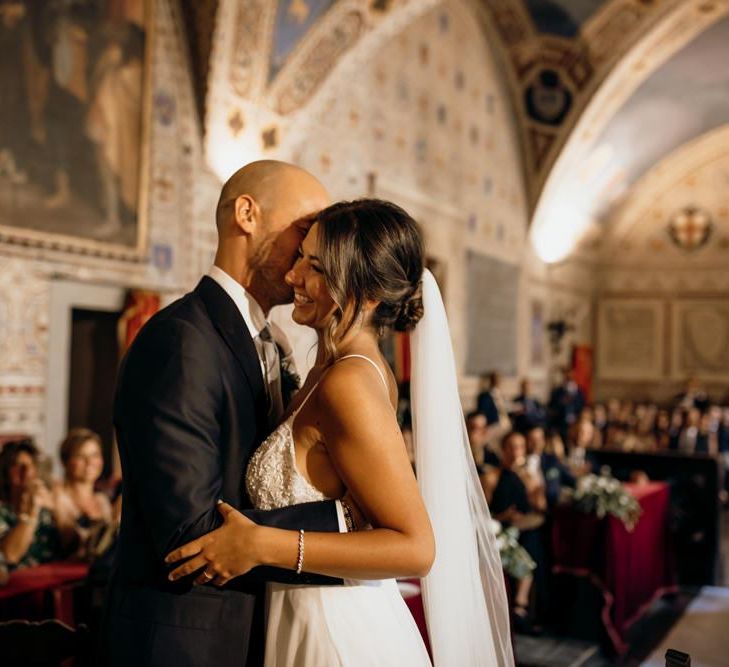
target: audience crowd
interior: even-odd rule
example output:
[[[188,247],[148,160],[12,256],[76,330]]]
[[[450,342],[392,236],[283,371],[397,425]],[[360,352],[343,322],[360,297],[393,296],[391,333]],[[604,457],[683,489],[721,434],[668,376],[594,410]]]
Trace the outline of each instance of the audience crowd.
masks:
[[[561,383],[553,388],[545,405],[533,394],[529,379],[521,381],[518,396],[505,397],[497,372],[484,377],[484,389],[478,396],[474,411],[467,413],[466,424],[471,449],[494,520],[519,529],[519,542],[537,565],[531,576],[510,583],[516,631],[539,632],[534,620],[546,606],[549,552],[548,531],[551,511],[578,478],[594,469],[592,458],[598,449],[631,452],[675,452],[687,455],[719,458],[729,471],[729,405],[712,402],[695,379],[688,380],[685,390],[667,405],[616,399],[590,405],[568,370]],[[0,448],[0,586],[6,583],[12,571],[58,560],[82,561],[93,565],[104,562],[107,572],[121,513],[118,485],[102,481],[104,462],[100,437],[86,428],[72,429],[57,450],[64,471],[61,480],[50,477],[34,443],[28,439],[8,442]],[[407,445],[412,457],[412,437],[407,400],[399,410]],[[720,498],[725,504],[729,495],[729,474],[725,476]]]
[[[545,405],[532,392],[529,380],[521,381],[519,394],[510,399],[504,396],[497,372],[483,377],[484,389],[477,397],[475,410],[466,415],[467,429],[472,452],[493,517],[507,527],[514,526],[520,530],[519,542],[537,564],[533,575],[512,583],[514,621],[517,631],[533,631],[534,611],[539,612],[544,597],[548,554],[547,528],[551,509],[557,504],[566,488],[574,488],[579,477],[590,472],[598,472],[594,459],[596,450],[631,452],[673,452],[685,455],[718,458],[722,463],[719,469],[729,470],[729,405],[712,402],[695,378],[690,378],[684,391],[667,404],[612,399],[604,403],[588,404],[571,371],[565,371],[562,383],[553,388]],[[726,505],[729,498],[729,473],[724,471],[719,500]],[[648,475],[636,469],[631,475],[632,481],[648,481]]]
[[[48,462],[42,460],[38,449],[30,438],[6,442],[0,449],[0,585],[6,583],[11,572],[17,569],[33,567],[54,561],[65,560],[91,562],[103,556],[112,546],[120,518],[120,497],[112,503],[113,495],[102,491],[100,486],[104,465],[101,439],[95,432],[79,427],[70,431],[59,447],[59,455],[63,468],[63,479],[55,479],[45,472]]]

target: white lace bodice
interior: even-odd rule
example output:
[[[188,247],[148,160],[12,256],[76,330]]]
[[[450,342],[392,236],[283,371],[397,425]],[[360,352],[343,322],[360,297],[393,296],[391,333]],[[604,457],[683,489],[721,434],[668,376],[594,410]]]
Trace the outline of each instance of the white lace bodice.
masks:
[[[309,482],[297,469],[295,455],[295,444],[293,436],[293,423],[296,417],[318,385],[318,383],[312,389],[295,412],[275,429],[259,447],[250,459],[245,476],[245,487],[250,500],[257,509],[269,510],[309,502],[327,500],[326,496]],[[349,358],[361,358],[369,362],[378,372],[387,391],[387,382],[382,371],[376,363],[367,357],[353,354],[341,357],[339,361]]]
[[[314,501],[327,500],[326,496],[301,475],[296,467],[294,442],[292,425],[295,417],[295,413],[276,428],[268,438],[263,442],[250,459],[245,477],[246,490],[251,501],[256,508],[266,510]]]

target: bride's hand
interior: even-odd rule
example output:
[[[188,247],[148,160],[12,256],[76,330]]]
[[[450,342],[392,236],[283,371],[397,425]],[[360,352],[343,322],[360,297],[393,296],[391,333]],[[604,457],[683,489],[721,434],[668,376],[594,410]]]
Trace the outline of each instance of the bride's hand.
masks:
[[[223,586],[230,580],[247,572],[254,567],[260,564],[255,557],[256,534],[259,526],[225,502],[219,502],[218,509],[224,518],[223,526],[171,552],[165,559],[165,563],[170,564],[189,559],[169,574],[169,580],[176,580],[199,571],[194,583],[199,584],[213,583],[218,586]]]

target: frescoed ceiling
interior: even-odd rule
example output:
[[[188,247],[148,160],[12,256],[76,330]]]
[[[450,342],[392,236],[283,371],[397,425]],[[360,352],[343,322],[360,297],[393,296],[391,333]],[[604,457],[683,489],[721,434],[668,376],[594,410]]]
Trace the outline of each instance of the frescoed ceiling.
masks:
[[[338,0],[266,0],[275,10],[269,54],[268,81],[272,81],[283,67],[289,57],[310,32],[313,27]],[[196,97],[201,118],[205,116],[205,100],[207,92],[213,36],[220,0],[207,0],[203,3],[196,0],[179,0],[191,61]],[[238,0],[238,5],[255,7],[258,3],[247,0]]]
[[[644,177],[686,146],[729,124],[729,73],[721,64],[729,60],[729,3],[712,6],[720,11],[696,31],[636,80],[630,78],[641,71],[639,67],[622,68],[586,112],[581,126],[570,139],[551,175],[540,201],[533,223],[533,237],[537,248],[547,248],[541,256],[548,261],[558,261],[569,255],[576,239],[594,237],[612,229],[612,224],[625,202],[636,197],[636,191],[644,186]],[[649,49],[642,48],[643,55],[634,62],[640,65]]]
[[[649,169],[676,148],[716,128],[729,122],[729,69],[723,65],[729,61],[729,18],[725,18],[698,36],[651,75],[636,91],[611,120],[597,141],[595,150],[608,151],[612,157],[608,168],[614,173],[622,172],[626,187],[630,186]],[[611,204],[610,200],[596,198],[598,213]]]
[[[718,11],[719,2],[699,4],[699,0],[480,0],[485,31],[494,33],[508,63],[505,73],[509,78],[516,112],[519,118],[524,152],[524,163],[532,210],[537,206],[545,183],[564,146],[593,96],[625,55],[668,18],[681,10],[686,14],[695,11],[696,17]],[[696,20],[692,16],[685,16],[687,25]]]
[[[269,80],[273,79],[283,66],[287,58],[301,41],[316,22],[337,0],[279,0],[275,23],[269,70]]]
[[[587,22],[600,7],[606,4],[606,0],[524,0],[527,10],[539,32],[567,38],[572,38],[578,35],[583,24]]]
[[[593,128],[594,138],[585,150],[595,151],[598,176],[589,191],[599,214],[620,194],[620,186],[625,188],[657,161],[679,145],[727,121],[729,113],[729,73],[721,65],[729,55],[729,20],[721,20],[729,11],[729,0],[462,0],[479,14],[480,21],[493,46],[501,53],[521,134],[524,170],[532,213],[537,208],[545,185],[591,101],[622,60],[652,32],[659,32],[669,23],[664,57],[644,58],[630,75],[638,88],[627,101],[617,102]],[[341,2],[337,0],[218,0],[217,23],[230,25],[230,73],[225,82],[239,99],[268,105],[283,117],[302,110],[342,57],[365,33],[386,28],[395,7],[412,9],[424,0]],[[202,78],[212,43],[205,33],[213,29],[212,11],[202,12],[192,0],[179,0],[187,23],[196,76]],[[674,37],[686,26],[694,26],[682,41]],[[205,96],[205,86],[198,81],[199,95]]]

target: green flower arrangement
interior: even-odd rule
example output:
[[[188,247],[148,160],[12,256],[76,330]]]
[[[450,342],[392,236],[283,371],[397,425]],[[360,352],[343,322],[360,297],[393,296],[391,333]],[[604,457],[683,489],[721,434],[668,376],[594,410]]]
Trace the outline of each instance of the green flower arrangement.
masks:
[[[574,507],[580,511],[587,513],[594,513],[599,519],[609,514],[622,521],[628,531],[633,530],[642,512],[642,508],[634,497],[626,491],[621,482],[612,476],[609,468],[604,467],[599,475],[591,474],[586,475],[578,480],[576,489],[569,496]]]
[[[491,520],[491,527],[496,540],[496,544],[499,551],[503,569],[508,574],[516,579],[522,579],[530,575],[532,571],[536,568],[536,564],[529,554],[518,542],[519,531],[516,527],[511,527],[504,529],[502,525],[499,521]]]

